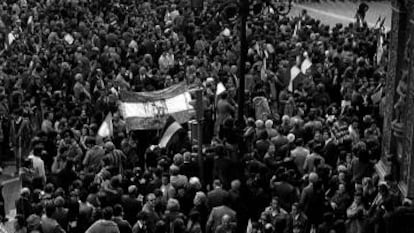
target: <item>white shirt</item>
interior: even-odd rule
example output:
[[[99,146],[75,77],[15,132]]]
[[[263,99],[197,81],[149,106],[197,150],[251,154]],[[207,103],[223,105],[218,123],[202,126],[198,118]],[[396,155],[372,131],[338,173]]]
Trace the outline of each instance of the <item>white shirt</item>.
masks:
[[[32,160],[33,166],[33,168],[35,172],[35,176],[40,177],[42,177],[46,182],[46,178],[44,164],[43,160],[39,157],[32,154],[31,154],[27,157]]]
[[[159,66],[161,70],[168,70],[169,68],[174,66],[174,55],[169,53],[164,53],[166,54],[162,54],[159,59]]]

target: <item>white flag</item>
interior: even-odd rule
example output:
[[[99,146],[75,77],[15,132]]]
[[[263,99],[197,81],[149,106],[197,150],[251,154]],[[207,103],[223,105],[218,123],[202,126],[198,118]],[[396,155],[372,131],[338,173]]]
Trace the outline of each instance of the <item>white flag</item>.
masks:
[[[226,89],[223,83],[221,82],[220,81],[217,85],[216,92],[216,96],[220,95],[221,94],[225,91],[226,91]]]
[[[105,119],[102,123],[98,131],[97,135],[103,138],[106,137],[111,137],[113,135],[113,131],[112,114],[110,113],[109,112]]]
[[[300,74],[301,70],[295,65],[290,69],[290,80],[288,88],[288,90],[292,92],[293,90],[293,82],[296,77]]]
[[[309,58],[307,58],[302,62],[301,66],[301,70],[303,74],[306,74],[306,72],[312,65],[312,63]]]

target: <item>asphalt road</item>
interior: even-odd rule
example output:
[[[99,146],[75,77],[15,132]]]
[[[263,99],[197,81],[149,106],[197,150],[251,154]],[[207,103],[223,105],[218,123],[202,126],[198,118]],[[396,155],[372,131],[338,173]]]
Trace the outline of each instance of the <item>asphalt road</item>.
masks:
[[[15,201],[19,196],[21,187],[21,183],[19,179],[17,177],[13,177],[14,171],[15,173],[15,169],[14,165],[9,165],[4,168],[3,172],[0,176],[0,182],[3,186],[3,193],[2,193],[5,203],[5,210],[6,216],[9,220],[5,225],[6,229],[11,233],[14,232],[14,218],[16,214],[15,205]]]
[[[319,19],[323,24],[330,25],[331,27],[336,25],[337,23],[348,24],[355,21],[354,17],[359,5],[362,1],[350,1],[346,0],[342,1],[322,0],[319,3],[315,2],[309,2],[295,3],[290,13],[291,16],[299,15],[303,9],[306,9],[308,13],[311,17]],[[390,30],[391,26],[391,16],[392,12],[391,3],[387,1],[372,1],[368,2],[364,1],[369,7],[369,9],[366,15],[366,20],[369,26],[374,26],[379,16],[386,17],[384,25],[386,30]]]

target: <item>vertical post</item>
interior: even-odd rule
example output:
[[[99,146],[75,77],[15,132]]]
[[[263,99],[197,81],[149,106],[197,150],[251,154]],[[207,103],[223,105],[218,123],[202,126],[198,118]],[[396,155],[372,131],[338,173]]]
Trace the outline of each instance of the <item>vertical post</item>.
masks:
[[[203,89],[199,89],[195,91],[196,97],[196,107],[197,127],[197,132],[198,152],[197,150],[198,155],[199,173],[199,177],[202,184],[203,184],[204,180],[204,163],[202,154],[203,138],[203,121],[204,115],[203,98],[202,93],[203,95]]]
[[[245,65],[247,58],[247,50],[246,27],[247,18],[249,11],[249,0],[240,0],[240,15],[241,19],[240,30],[240,48],[239,71],[239,77],[238,100],[238,113],[237,124],[241,130],[244,126],[244,107],[245,99],[244,101],[245,93]]]

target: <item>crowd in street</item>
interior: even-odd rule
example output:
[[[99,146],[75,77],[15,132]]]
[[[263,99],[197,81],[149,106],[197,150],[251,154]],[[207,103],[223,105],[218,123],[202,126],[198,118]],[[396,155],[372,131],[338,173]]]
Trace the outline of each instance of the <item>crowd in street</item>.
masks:
[[[382,89],[385,81],[388,35],[379,49],[378,30],[363,23],[329,27],[304,13],[299,16],[280,16],[271,8],[249,19],[247,25],[248,55],[246,64],[245,89],[239,90],[240,28],[237,19],[231,19],[232,9],[219,7],[226,1],[205,1],[202,9],[192,9],[188,2],[183,0],[4,0],[0,5],[0,160],[15,159],[23,186],[16,204],[15,233],[84,233],[202,233],[247,232],[294,233],[387,233],[399,228],[393,222],[402,208],[411,208],[411,202],[403,198],[397,186],[396,176],[389,174],[382,181],[373,168],[381,156]],[[162,148],[143,144],[135,132],[127,132],[126,123],[118,109],[118,93],[123,90],[139,92],[159,90],[181,82],[203,88],[204,116],[203,175],[199,173],[197,146],[189,142]],[[108,111],[113,114],[113,136],[97,140],[97,131]],[[237,95],[241,91],[246,93],[244,124],[237,123]],[[221,82],[226,90],[217,97],[216,88]]]

